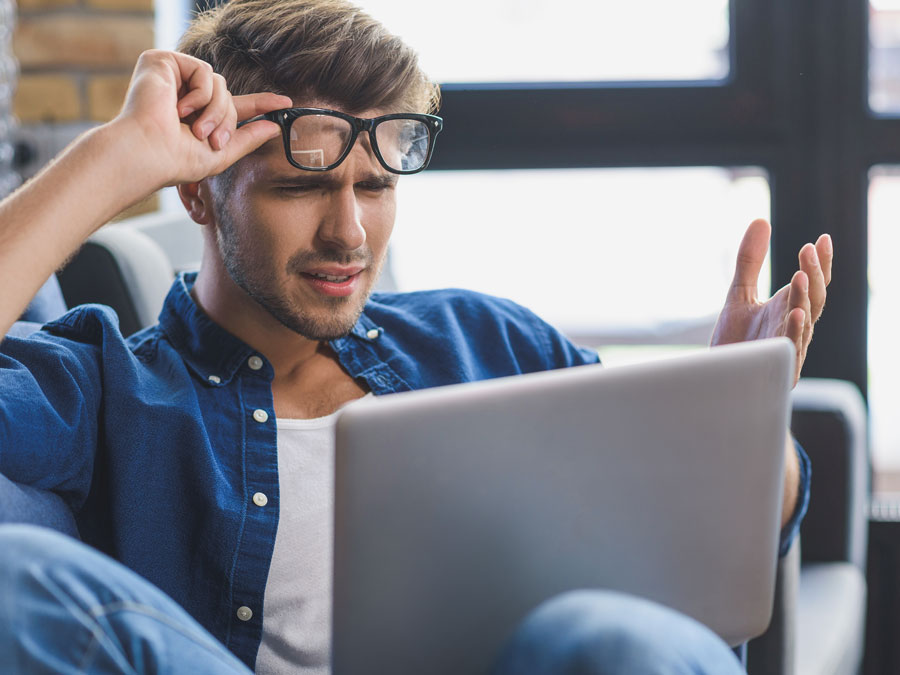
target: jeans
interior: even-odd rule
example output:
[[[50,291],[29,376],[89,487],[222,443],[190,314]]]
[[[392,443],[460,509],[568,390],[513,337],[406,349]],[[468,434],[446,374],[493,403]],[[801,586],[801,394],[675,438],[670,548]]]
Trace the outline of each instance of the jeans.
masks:
[[[0,673],[125,673],[130,675],[148,673],[246,675],[251,672],[167,595],[122,565],[79,542],[46,529],[21,525],[0,525]],[[532,611],[500,652],[494,675],[604,674],[727,675],[744,673],[732,650],[708,629],[685,616],[645,600],[607,591],[576,591],[552,599]]]

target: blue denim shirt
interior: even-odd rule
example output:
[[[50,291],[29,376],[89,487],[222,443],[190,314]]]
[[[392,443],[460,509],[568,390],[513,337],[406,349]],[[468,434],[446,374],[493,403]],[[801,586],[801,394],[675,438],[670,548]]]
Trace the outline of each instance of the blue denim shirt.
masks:
[[[275,414],[271,386],[274,371],[266,359],[203,315],[188,294],[194,275],[177,278],[168,296],[157,325],[124,340],[111,309],[95,305],[78,307],[28,339],[5,339],[0,356],[0,472],[14,480],[58,492],[72,505],[83,539],[140,573],[184,606],[203,625],[252,669],[261,639],[264,591],[275,540],[279,509]],[[511,302],[464,291],[433,291],[414,294],[374,294],[350,334],[330,343],[344,369],[376,395],[597,362],[597,353],[578,348],[532,313]],[[808,496],[808,463],[801,451],[804,478],[802,506],[782,535],[785,547],[796,530]],[[259,491],[269,497],[265,506],[256,506],[251,497]],[[240,606],[253,610],[248,621],[237,616]]]

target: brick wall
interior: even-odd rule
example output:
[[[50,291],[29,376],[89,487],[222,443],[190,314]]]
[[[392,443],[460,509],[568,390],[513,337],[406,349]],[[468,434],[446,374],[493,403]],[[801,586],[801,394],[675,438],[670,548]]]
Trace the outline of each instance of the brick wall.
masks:
[[[121,106],[130,76],[138,55],[154,45],[153,27],[154,23],[153,0],[18,0],[18,22],[13,44],[13,51],[20,64],[20,75],[13,108],[20,125],[18,136],[31,155],[19,169],[26,177],[33,174],[51,157],[75,137],[89,127],[113,118]],[[152,199],[129,210],[129,214],[156,209],[156,200]]]

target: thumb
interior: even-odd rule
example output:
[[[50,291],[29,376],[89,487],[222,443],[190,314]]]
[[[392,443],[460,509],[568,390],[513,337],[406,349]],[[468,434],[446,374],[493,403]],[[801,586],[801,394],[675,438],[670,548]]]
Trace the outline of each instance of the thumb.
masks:
[[[769,240],[771,233],[771,227],[767,221],[759,219],[752,222],[747,229],[741,242],[738,250],[735,271],[729,294],[729,299],[755,297],[757,290],[760,272],[769,247]]]

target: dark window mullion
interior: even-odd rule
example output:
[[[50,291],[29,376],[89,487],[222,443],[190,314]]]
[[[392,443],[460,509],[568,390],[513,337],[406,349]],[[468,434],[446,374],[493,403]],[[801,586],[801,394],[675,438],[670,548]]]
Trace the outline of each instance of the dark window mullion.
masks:
[[[829,292],[827,313],[820,324],[803,373],[808,376],[846,378],[866,392],[866,298],[867,292],[866,219],[867,127],[865,104],[866,73],[866,20],[868,4],[865,0],[820,0],[782,4],[778,41],[781,51],[774,76],[778,81],[778,108],[786,111],[785,144],[779,161],[773,167],[773,287],[786,283],[797,268],[797,250],[825,230],[833,235],[836,249],[835,282]]]
[[[445,91],[441,114],[446,121],[432,166],[437,169],[507,167],[522,159],[533,166],[582,165],[587,150],[666,147],[707,148],[743,142],[749,145],[771,143],[775,137],[768,103],[729,84],[718,87],[605,87],[592,90],[488,91]]]
[[[889,163],[894,164],[900,163],[900,118],[880,117],[874,116],[863,121],[857,143],[859,150],[867,161],[873,165]]]
[[[866,174],[869,162],[900,160],[900,121],[867,119],[864,106],[867,75],[865,62],[867,3],[863,0],[732,0],[732,74],[723,83],[611,85],[568,87],[447,87],[442,112],[447,122],[432,164],[434,169],[460,169],[636,166],[757,165],[769,170],[773,193],[773,286],[784,284],[797,267],[796,250],[823,230],[833,233],[837,250],[836,281],[805,372],[810,375],[848,378],[865,390],[866,264]]]
[[[442,114],[447,122],[432,166],[437,169],[496,168],[523,166],[588,166],[593,156],[601,166],[631,147],[640,160],[624,160],[628,165],[657,163],[652,148],[686,148],[686,157],[675,164],[695,164],[690,148],[700,149],[705,156],[713,155],[716,147],[738,143],[768,145],[779,135],[779,121],[775,116],[775,82],[772,76],[772,20],[776,5],[773,0],[746,2],[732,0],[732,74],[727,82],[682,83],[602,83],[561,86],[536,85],[504,87],[452,85],[444,88]],[[676,153],[665,150],[658,155],[669,157]]]

